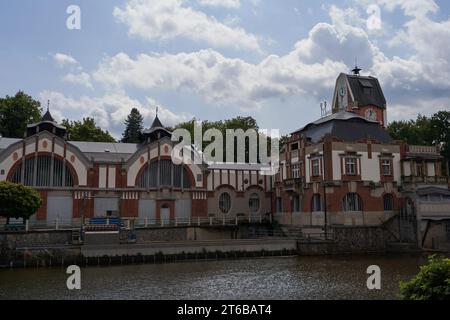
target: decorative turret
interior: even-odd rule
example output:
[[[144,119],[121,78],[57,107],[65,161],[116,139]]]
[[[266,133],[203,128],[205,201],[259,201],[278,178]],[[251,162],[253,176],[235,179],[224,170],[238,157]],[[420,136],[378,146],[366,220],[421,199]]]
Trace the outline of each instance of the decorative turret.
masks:
[[[67,131],[65,127],[60,125],[55,121],[50,112],[50,101],[48,101],[46,113],[42,116],[41,121],[37,123],[31,124],[27,126],[26,137],[30,137],[43,131],[47,131],[61,138],[66,139],[67,135],[66,136]]]
[[[164,128],[164,127],[158,117],[158,106],[156,109],[156,115],[154,120],[150,128],[143,131],[143,134],[145,138],[145,143],[150,143],[158,140],[164,137],[168,137],[171,138],[172,134],[171,132]]]

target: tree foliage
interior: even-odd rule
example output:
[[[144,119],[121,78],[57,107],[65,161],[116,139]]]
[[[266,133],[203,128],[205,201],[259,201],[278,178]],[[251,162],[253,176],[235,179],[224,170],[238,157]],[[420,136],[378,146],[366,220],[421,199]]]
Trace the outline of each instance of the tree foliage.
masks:
[[[202,126],[202,134],[204,134],[207,130],[212,129],[216,129],[220,131],[224,139],[223,144],[224,148],[223,149],[224,161],[226,161],[226,129],[236,130],[241,129],[245,132],[250,129],[252,129],[259,133],[259,127],[256,120],[252,117],[242,117],[240,116],[235,118],[225,120],[215,121],[208,121],[206,120],[201,122]],[[196,120],[195,118],[187,122],[181,123],[175,127],[178,128],[182,128],[187,130],[190,134],[192,139],[191,143],[194,143],[194,129]],[[249,141],[250,140],[246,139],[245,146],[245,158],[247,163],[249,160]],[[234,148],[234,161],[237,161],[237,145],[235,141]],[[212,142],[203,140],[202,148],[204,149]],[[268,147],[268,152],[270,152],[270,139],[267,139],[269,144]],[[259,151],[259,143],[257,148]]]
[[[16,184],[6,181],[2,181],[0,184],[0,216],[6,217],[9,221],[10,218],[22,218],[25,220],[32,216],[40,208],[42,201],[38,192],[31,188],[20,184]]]
[[[30,96],[21,91],[18,91],[15,96],[7,96],[4,98],[0,98],[0,134],[5,137],[16,138],[23,138],[26,128],[28,124],[38,122],[41,117],[41,106],[39,101],[35,100]]]
[[[143,134],[142,136],[143,129],[143,117],[137,109],[133,108],[125,121],[125,126],[126,126],[121,142],[126,143],[141,143],[143,140]]]
[[[66,119],[62,120],[62,125],[66,128],[69,136],[69,140],[74,141],[102,142],[116,142],[109,132],[103,130],[97,126],[94,119],[89,117],[79,121],[70,121]]]
[[[436,145],[440,146],[442,154],[448,162],[450,159],[450,111],[441,111],[429,117],[419,115],[416,120],[404,121],[395,121],[389,124],[388,129],[391,136],[396,140],[402,140],[412,145]]]
[[[421,267],[419,273],[412,279],[408,282],[400,282],[400,297],[404,300],[450,300],[450,259],[436,256],[430,256],[427,264]]]

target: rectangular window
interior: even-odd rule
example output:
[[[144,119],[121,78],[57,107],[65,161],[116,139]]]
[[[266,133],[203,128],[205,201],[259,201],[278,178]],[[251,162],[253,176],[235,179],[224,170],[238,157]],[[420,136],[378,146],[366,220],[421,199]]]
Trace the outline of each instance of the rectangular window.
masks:
[[[291,147],[291,151],[295,151],[298,150],[298,143],[294,143],[296,144],[292,144]]]
[[[301,175],[300,172],[300,164],[296,164],[292,165],[292,175],[293,179],[299,179]]]
[[[382,160],[382,174],[385,176],[390,176],[391,174],[391,161],[389,160]]]
[[[320,164],[319,159],[316,159],[312,160],[312,173],[314,177],[316,177],[320,175]]]
[[[345,171],[346,175],[356,175],[357,171],[356,170],[356,162],[357,164],[356,158],[345,158]]]

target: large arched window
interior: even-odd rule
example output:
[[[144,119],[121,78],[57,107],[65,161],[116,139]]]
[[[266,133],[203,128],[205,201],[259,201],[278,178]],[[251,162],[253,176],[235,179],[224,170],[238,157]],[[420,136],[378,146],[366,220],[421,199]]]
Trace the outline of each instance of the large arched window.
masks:
[[[393,211],[393,198],[392,194],[385,194],[383,198],[384,206],[384,211]]]
[[[362,211],[362,201],[360,197],[357,193],[348,193],[343,199],[343,211],[350,212],[355,212]]]
[[[170,160],[163,160],[159,161],[153,162],[148,166],[146,167],[140,176],[138,182],[138,186],[142,188],[156,188],[160,187],[191,188],[191,183],[189,174],[187,170],[184,166],[180,165],[176,165]]]
[[[12,175],[11,182],[18,183],[28,186],[43,187],[70,187],[74,185],[74,180],[69,169],[64,161],[54,157],[48,156],[39,156],[37,157],[27,159],[18,166]]]

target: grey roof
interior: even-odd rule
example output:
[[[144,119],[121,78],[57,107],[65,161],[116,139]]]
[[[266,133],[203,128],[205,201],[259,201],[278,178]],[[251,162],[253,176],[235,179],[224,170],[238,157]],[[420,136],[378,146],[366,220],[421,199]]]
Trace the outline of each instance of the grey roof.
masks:
[[[383,143],[388,143],[392,141],[392,139],[388,133],[379,123],[367,120],[353,113],[342,111],[313,122],[294,132],[297,133],[303,134],[314,143],[319,142],[322,138],[328,134],[341,140],[354,142],[366,138],[371,138]]]
[[[157,115],[156,116],[151,126],[151,128],[162,128],[163,126]]]
[[[0,150],[3,150],[7,148],[11,145],[17,142],[22,141],[22,139],[14,138],[8,138],[0,137]]]
[[[382,90],[379,82],[377,78],[372,77],[368,77],[353,75],[346,75],[352,92],[355,100],[358,102],[358,106],[363,106],[372,105],[377,106],[381,108],[386,108],[386,100]],[[369,94],[365,93],[364,90],[365,87],[371,89]]]
[[[43,120],[41,121],[40,122],[27,125],[27,128],[30,128],[35,127],[40,124],[44,123],[48,123],[51,124],[56,127],[60,129],[62,129],[66,130],[66,127],[63,126],[54,121]]]
[[[138,149],[138,144],[120,143],[93,142],[69,141],[69,143],[79,148],[89,159],[93,159],[98,162],[116,162],[127,161]]]

